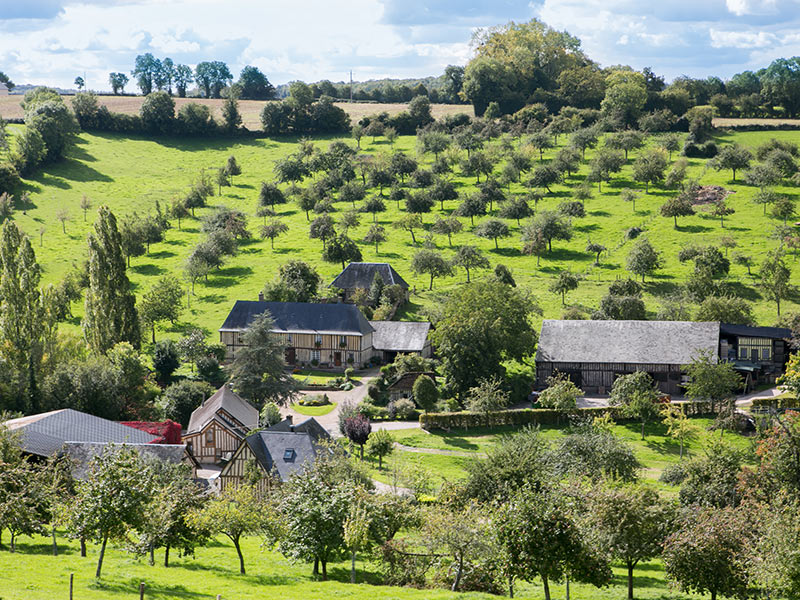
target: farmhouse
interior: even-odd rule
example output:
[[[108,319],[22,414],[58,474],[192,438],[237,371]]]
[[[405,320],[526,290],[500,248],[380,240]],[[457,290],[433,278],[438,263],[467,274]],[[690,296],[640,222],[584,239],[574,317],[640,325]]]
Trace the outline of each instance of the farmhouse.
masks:
[[[229,386],[225,385],[192,412],[187,430],[183,438],[191,454],[202,464],[215,464],[232,455],[249,432],[258,427],[259,412],[255,408],[232,391]]]
[[[788,354],[785,340],[790,334],[789,329],[737,326],[711,322],[585,320],[544,320],[536,357],[536,383],[538,388],[545,388],[547,378],[557,371],[565,374],[587,393],[607,394],[618,376],[641,370],[650,373],[662,393],[681,396],[685,382],[684,365],[689,364],[701,352],[708,352],[717,360],[730,360],[749,384],[774,381],[783,370]]]
[[[790,329],[774,327],[755,327],[722,323],[720,327],[720,358],[733,362],[736,369],[743,375],[747,384],[762,383],[774,384],[776,380],[784,371],[790,353],[789,340],[792,334]]]
[[[243,347],[240,338],[257,316],[269,311],[274,323],[274,332],[286,346],[285,360],[288,365],[309,364],[343,368],[348,365],[361,365],[370,361],[373,355],[373,328],[356,306],[342,303],[328,304],[312,303],[249,301],[239,300],[234,306],[220,329],[220,341],[226,346],[228,359],[234,359],[237,349]]]
[[[373,337],[373,345],[376,356],[386,363],[392,363],[398,353],[415,354],[428,358],[432,355],[431,344],[428,336],[430,329],[430,323],[424,322],[376,321],[368,321],[374,330]]]
[[[329,286],[342,290],[344,300],[350,300],[357,289],[364,289],[369,290],[377,274],[380,276],[385,286],[398,285],[405,290],[407,299],[409,288],[408,283],[387,263],[376,263],[354,262],[348,265],[333,281]]]
[[[229,462],[221,472],[219,478],[221,488],[239,484],[247,477],[252,476],[252,468],[260,475],[259,486],[263,492],[269,485],[271,477],[285,482],[294,473],[313,464],[319,452],[323,451],[325,441],[330,440],[330,434],[313,418],[309,418],[294,426],[290,416],[278,424],[247,436]]]

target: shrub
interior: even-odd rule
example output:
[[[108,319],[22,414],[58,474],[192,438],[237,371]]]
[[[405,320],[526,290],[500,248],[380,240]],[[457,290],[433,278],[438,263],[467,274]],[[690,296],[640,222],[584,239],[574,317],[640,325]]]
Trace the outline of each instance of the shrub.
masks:
[[[677,486],[683,483],[687,475],[685,465],[681,463],[677,463],[668,466],[663,470],[659,478],[659,482],[665,483],[669,485]]]
[[[18,174],[16,169],[11,163],[0,163],[0,194],[7,193],[11,193],[20,182],[19,174]]]
[[[344,376],[347,381],[351,380],[355,372],[353,368],[346,368],[344,372]]]
[[[769,408],[773,408],[781,410],[790,409],[796,409],[800,407],[800,402],[792,394],[782,394],[778,396],[757,398],[752,401],[752,408],[758,409]]]
[[[408,420],[412,419],[417,415],[416,406],[412,400],[407,398],[401,398],[395,401],[390,402],[387,408],[388,418],[402,420]]]
[[[377,406],[366,400],[362,400],[357,406],[356,409],[358,413],[372,420],[379,419],[386,419],[388,416],[388,412],[387,408]]]
[[[215,356],[205,356],[198,359],[196,363],[198,373],[202,379],[210,383],[215,384],[221,383],[222,375],[219,362]]]
[[[330,404],[327,394],[310,394],[302,397],[298,402],[301,406],[325,406]]]
[[[279,406],[273,402],[267,402],[261,410],[259,418],[259,424],[263,427],[269,427],[278,423],[281,421],[281,415]]]
[[[638,237],[642,233],[642,229],[638,227],[630,227],[626,232],[624,237],[628,240],[632,240]]]

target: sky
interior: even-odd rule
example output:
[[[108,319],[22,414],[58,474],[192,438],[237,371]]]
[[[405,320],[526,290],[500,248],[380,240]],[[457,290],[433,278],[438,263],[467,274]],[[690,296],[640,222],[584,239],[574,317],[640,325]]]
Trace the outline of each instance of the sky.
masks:
[[[275,85],[291,81],[346,80],[351,69],[356,81],[387,77],[408,78],[440,75],[448,64],[466,64],[471,56],[470,40],[475,29],[537,17],[555,29],[565,30],[578,37],[589,57],[603,65],[627,64],[639,69],[648,66],[668,80],[680,75],[728,77],[743,70],[764,67],[775,58],[800,55],[800,0],[291,0],[0,0],[0,69],[15,82],[71,87],[76,76],[84,76],[89,89],[108,90],[108,72],[130,72],[136,55],[147,52],[192,66],[205,59],[226,61],[235,77],[246,64],[260,68]]]

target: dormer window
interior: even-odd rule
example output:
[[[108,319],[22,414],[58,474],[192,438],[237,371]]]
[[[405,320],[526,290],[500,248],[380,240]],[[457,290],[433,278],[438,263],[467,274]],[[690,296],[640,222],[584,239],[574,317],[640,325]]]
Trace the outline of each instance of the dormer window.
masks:
[[[322,336],[321,334],[317,334],[315,337],[315,344],[320,345],[322,344]]]
[[[284,452],[283,458],[284,462],[293,462],[296,456],[295,452],[293,448],[286,448]]]

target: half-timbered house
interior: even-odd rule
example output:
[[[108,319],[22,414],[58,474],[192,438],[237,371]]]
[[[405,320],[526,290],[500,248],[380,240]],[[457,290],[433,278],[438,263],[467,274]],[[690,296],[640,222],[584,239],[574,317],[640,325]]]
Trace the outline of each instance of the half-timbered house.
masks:
[[[215,464],[232,456],[248,433],[258,427],[259,411],[231,390],[229,386],[225,385],[192,412],[187,430],[183,435],[183,440],[194,457],[202,464]]]
[[[219,480],[221,489],[241,484],[245,479],[252,477],[252,469],[256,469],[259,475],[258,486],[264,493],[273,481],[286,481],[294,473],[313,464],[319,452],[325,451],[324,440],[330,440],[330,434],[312,417],[294,425],[290,416],[277,424],[247,436],[242,442],[234,455],[220,473]]]
[[[333,368],[360,367],[373,358],[373,328],[355,305],[340,303],[329,304],[311,303],[255,301],[243,301],[239,300],[234,306],[220,329],[220,342],[226,346],[226,358],[230,360],[234,358],[238,349],[244,346],[240,338],[256,317],[267,311],[275,323],[272,332],[286,345],[285,360],[288,365],[312,364]]]

